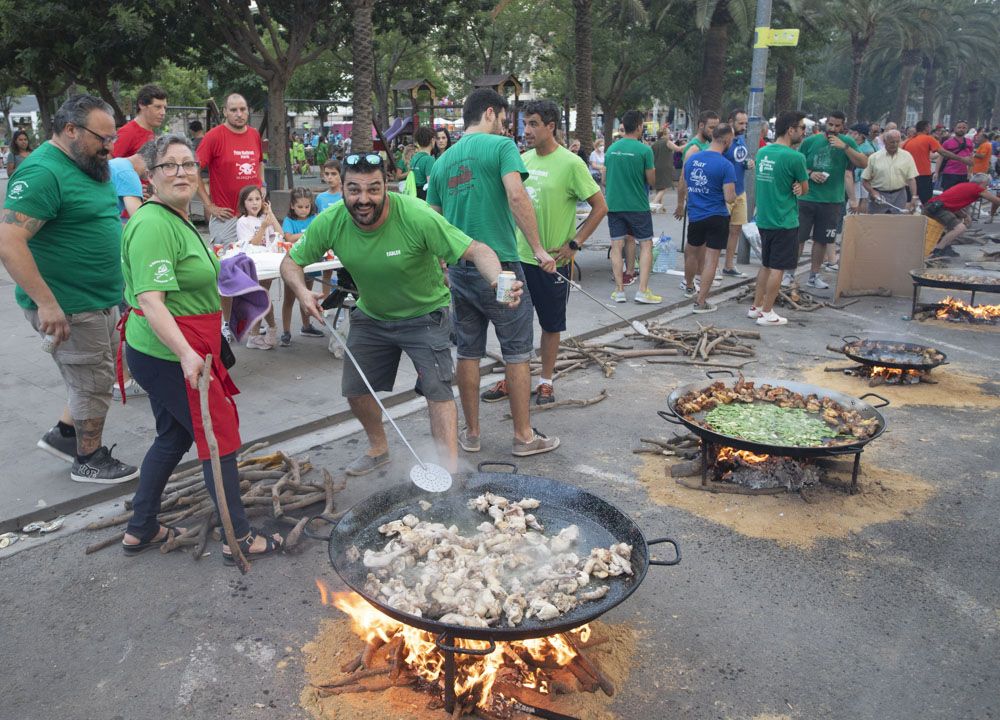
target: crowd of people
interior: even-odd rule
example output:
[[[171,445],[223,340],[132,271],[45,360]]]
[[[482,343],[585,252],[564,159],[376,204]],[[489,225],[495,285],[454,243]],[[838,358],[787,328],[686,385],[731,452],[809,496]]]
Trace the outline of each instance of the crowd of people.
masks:
[[[480,424],[479,402],[508,402],[513,423],[511,454],[521,457],[554,451],[561,441],[532,427],[531,406],[555,402],[555,364],[566,316],[574,258],[606,218],[616,302],[627,302],[626,287],[637,281],[635,303],[661,304],[651,285],[654,208],[659,209],[678,169],[675,216],[688,224],[682,288],[696,314],[716,310],[707,297],[718,276],[745,276],[735,265],[735,249],[747,218],[746,175],[755,172],[762,263],[749,316],[762,326],[787,322],[772,309],[779,287],[796,266],[806,240],[813,239],[808,286],[825,289],[822,270],[836,270],[834,247],[845,210],[876,212],[922,211],[947,229],[935,253],[942,254],[966,226],[961,211],[979,197],[1000,204],[986,188],[995,152],[987,136],[959,123],[943,141],[922,121],[905,140],[897,128],[845,127],[844,115],[834,111],[810,138],[801,112],[781,113],[753,161],[746,142],[747,113],[701,113],[694,135],[681,146],[664,127],[655,139],[645,137],[644,115],[633,109],[622,114],[618,139],[587,154],[560,130],[560,107],[544,99],[524,105],[523,151],[509,138],[507,100],[491,89],[474,90],[463,105],[464,132],[456,140],[443,128],[419,127],[399,160],[383,152],[303,154],[305,164],[320,159],[325,191],[293,188],[286,218],[276,218],[263,183],[263,148],[244,97],[233,93],[225,99],[222,123],[208,130],[192,122],[188,136],[162,132],[168,97],[153,84],[139,91],[135,118],[116,130],[110,106],[92,95],[72,96],[54,115],[52,137],[33,149],[28,136],[14,134],[8,168],[11,175],[0,225],[0,259],[16,282],[16,300],[60,371],[67,390],[67,406],[37,446],[70,463],[71,480],[112,484],[140,478],[122,550],[130,556],[169,541],[185,528],[163,526],[157,518],[162,490],[180,460],[194,444],[218,505],[197,382],[211,354],[208,408],[218,445],[225,501],[243,553],[258,557],[281,549],[282,537],[252,528],[241,504],[235,456],[241,445],[228,342],[243,336],[251,349],[290,345],[296,300],[302,336],[322,337],[327,320],[313,281],[333,285],[330,273],[313,277],[305,268],[333,253],[347,272],[356,298],[346,342],[361,369],[345,363],[340,388],[368,436],[368,449],[345,467],[348,475],[365,476],[391,460],[379,407],[369,390],[392,390],[404,351],[418,371],[415,391],[427,399],[431,429],[443,466],[457,471],[459,452],[479,453],[486,428]],[[102,435],[116,380],[120,396],[147,393],[157,433],[139,468],[117,461]],[[280,336],[267,280],[250,288],[268,298],[247,323],[234,295],[220,291],[227,260],[283,249]],[[498,338],[505,366],[503,379],[480,393],[480,366],[490,325]],[[206,244],[189,215],[193,197],[201,198],[211,240]],[[541,329],[541,374],[533,384],[530,368],[536,316]],[[318,152],[328,138],[311,134],[292,143],[293,161],[307,139]],[[458,385],[463,421],[461,429],[451,383]],[[232,548],[223,545],[223,559],[233,563]],[[232,252],[222,261],[212,247]]]

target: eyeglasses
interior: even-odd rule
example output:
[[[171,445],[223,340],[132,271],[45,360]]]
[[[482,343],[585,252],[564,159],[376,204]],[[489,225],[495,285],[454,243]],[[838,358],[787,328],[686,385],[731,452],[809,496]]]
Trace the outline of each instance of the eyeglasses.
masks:
[[[118,139],[118,135],[104,136],[97,133],[82,125],[80,125],[75,127],[77,127],[86,131],[101,141],[101,143],[105,145],[110,144],[114,144]]]
[[[193,161],[187,161],[182,163],[168,162],[155,165],[151,168],[153,170],[158,169],[162,169],[165,175],[170,176],[176,176],[180,174],[180,170],[183,169],[184,174],[192,174],[197,172],[199,166],[197,162]]]
[[[366,154],[352,154],[347,156],[344,161],[347,165],[354,166],[361,164],[365,164],[375,166],[382,166],[382,158],[379,154],[373,153],[368,153]]]

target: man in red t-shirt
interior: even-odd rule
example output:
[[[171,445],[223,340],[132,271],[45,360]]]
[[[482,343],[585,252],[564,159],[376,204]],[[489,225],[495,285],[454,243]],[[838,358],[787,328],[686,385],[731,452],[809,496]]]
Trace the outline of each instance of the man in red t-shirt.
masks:
[[[156,85],[150,84],[142,87],[137,94],[137,113],[135,118],[118,129],[118,135],[111,154],[113,158],[130,157],[137,154],[142,145],[154,139],[154,130],[161,127],[165,119],[167,108],[167,96],[164,90]]]
[[[233,93],[227,97],[223,111],[224,122],[208,131],[201,140],[197,150],[197,158],[202,168],[208,169],[210,190],[205,190],[204,183],[199,188],[198,193],[205,207],[205,216],[209,218],[209,228],[213,243],[227,244],[236,242],[236,219],[239,191],[247,185],[262,186],[261,160],[263,155],[260,135],[257,130],[249,125],[249,109],[246,101],[241,95]]]
[[[902,147],[913,156],[917,169],[918,175],[916,179],[917,193],[923,205],[931,201],[933,194],[933,171],[931,161],[931,153],[937,153],[941,156],[963,164],[971,164],[971,158],[964,158],[942,147],[941,143],[930,132],[931,123],[927,120],[921,120],[916,125],[916,135],[903,143]]]
[[[988,200],[992,205],[992,212],[1000,206],[1000,199],[987,190],[990,178],[983,172],[972,176],[970,181],[954,185],[939,195],[931,202],[924,205],[922,213],[945,226],[947,231],[932,251],[929,257],[958,256],[958,252],[948,247],[967,230],[970,220],[963,210],[980,198]]]

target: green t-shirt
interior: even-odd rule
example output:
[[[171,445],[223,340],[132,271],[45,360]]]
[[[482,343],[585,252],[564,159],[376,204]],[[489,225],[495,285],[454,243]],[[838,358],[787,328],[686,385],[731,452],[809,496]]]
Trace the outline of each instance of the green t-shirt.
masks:
[[[125,299],[132,308],[140,307],[136,296],[144,292],[160,291],[165,293],[165,305],[173,316],[201,315],[221,311],[221,303],[218,289],[219,261],[207,247],[194,227],[169,208],[158,203],[147,202],[137,210],[125,227],[122,238],[121,267],[125,280]],[[170,361],[179,361],[176,355],[157,337],[145,317],[132,313],[126,325],[126,340],[131,347],[148,355]]]
[[[758,227],[765,229],[789,229],[799,226],[797,198],[792,191],[792,183],[808,180],[805,158],[802,154],[785,145],[778,143],[771,143],[757,151],[755,171],[756,185],[756,214]]]
[[[465,135],[436,160],[431,171],[427,197],[427,204],[441,208],[445,218],[467,235],[490,246],[502,262],[518,261],[514,219],[509,207],[503,177],[510,173],[519,173],[522,179],[527,179],[527,171],[515,144],[510,138],[483,133]]]
[[[649,204],[645,171],[654,168],[654,155],[652,149],[646,144],[631,138],[622,138],[613,143],[607,150],[605,154],[607,201],[609,212],[649,212]]]
[[[701,139],[700,136],[695,136],[688,141],[682,150],[682,157],[685,163],[688,158],[688,151],[693,146],[697,147],[699,151],[705,151],[710,146],[711,142]]]
[[[418,190],[422,190],[427,183],[432,168],[435,162],[433,156],[423,151],[418,151],[411,157],[411,167]]]
[[[540,157],[535,150],[529,150],[522,157],[530,175],[524,184],[535,209],[541,243],[544,249],[552,252],[575,236],[576,202],[585,200],[598,192],[599,188],[581,158],[560,145],[555,151]],[[518,229],[517,236],[519,258],[522,263],[537,265],[533,251],[522,232]]]
[[[64,313],[69,314],[106,309],[121,302],[122,279],[119,261],[122,229],[114,186],[109,182],[102,183],[89,177],[60,149],[46,141],[30,154],[18,167],[16,175],[9,181],[4,208],[46,221],[27,244],[40,273]],[[22,288],[16,287],[15,298],[21,308],[36,309],[36,305]]]
[[[808,170],[829,173],[829,178],[823,183],[810,182],[809,192],[800,198],[801,200],[822,203],[845,203],[845,172],[852,164],[844,150],[831,147],[825,134],[817,133],[804,140],[799,147],[799,152],[805,156]],[[841,134],[838,137],[854,150],[858,150],[858,145],[850,136]]]
[[[438,257],[455,264],[473,241],[418,198],[388,192],[389,215],[381,226],[370,232],[357,227],[343,202],[332,206],[318,216],[290,251],[290,257],[302,267],[318,261],[331,249],[354,279],[360,294],[357,305],[367,316],[384,321],[411,319],[450,305],[450,292],[444,281]]]

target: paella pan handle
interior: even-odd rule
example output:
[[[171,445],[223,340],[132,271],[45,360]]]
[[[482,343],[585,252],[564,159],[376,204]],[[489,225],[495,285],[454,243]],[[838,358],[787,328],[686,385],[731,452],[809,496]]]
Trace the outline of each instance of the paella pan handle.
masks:
[[[859,454],[863,451],[855,446],[850,446],[841,448],[831,447],[826,449],[826,454],[831,456],[850,455],[855,455]]]
[[[673,538],[659,538],[647,541],[647,546],[651,546],[666,543],[670,544],[674,549],[676,558],[669,560],[659,560],[649,559],[649,565],[670,566],[679,564],[681,560],[681,552],[678,544]]]
[[[732,370],[725,369],[720,370],[712,370],[706,371],[706,376],[709,378],[714,378],[717,376],[725,376],[736,377]]]
[[[861,337],[854,335],[846,335],[841,337],[841,339],[845,344],[849,344],[853,341],[861,341]]]
[[[669,423],[677,425],[683,425],[683,423],[676,414],[673,410],[658,410],[657,413],[661,418]]]
[[[496,649],[496,643],[492,640],[488,640],[489,646],[481,649],[471,648],[464,648],[448,644],[446,633],[442,633],[436,638],[435,643],[438,648],[445,652],[478,656],[486,656],[492,654]]]
[[[871,403],[872,407],[877,408],[881,408],[889,405],[890,401],[884,397],[872,392],[870,392],[860,396],[859,399],[863,400],[868,397],[872,397],[876,398],[881,401],[881,404],[877,404]]]
[[[512,474],[518,474],[518,468],[516,464],[504,461],[482,461],[477,466],[477,472],[485,472],[483,467],[495,466],[512,468],[511,469]]]
[[[332,519],[324,514],[318,514],[309,518],[302,531],[305,536],[311,539],[323,541],[329,541],[332,535],[333,530],[332,527],[329,535],[322,535],[318,533],[310,528],[311,524],[317,519],[332,525],[336,522]]]

